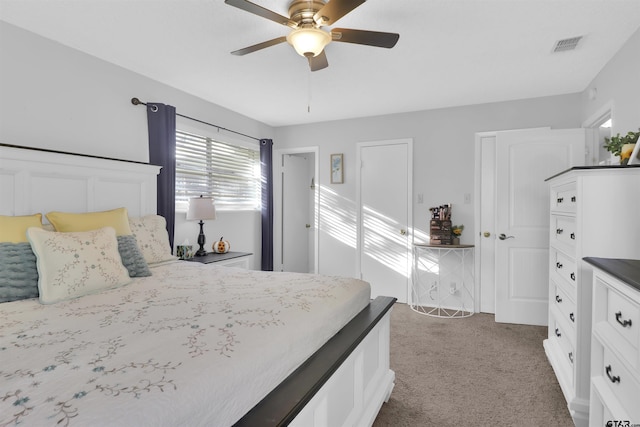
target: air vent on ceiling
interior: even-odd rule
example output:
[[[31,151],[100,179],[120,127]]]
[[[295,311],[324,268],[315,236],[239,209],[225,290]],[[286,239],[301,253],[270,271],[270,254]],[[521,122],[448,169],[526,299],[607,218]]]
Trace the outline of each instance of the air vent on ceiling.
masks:
[[[582,38],[582,36],[578,36],[576,37],[564,39],[557,41],[554,47],[553,52],[559,52],[571,50],[574,50],[577,46],[579,42]]]

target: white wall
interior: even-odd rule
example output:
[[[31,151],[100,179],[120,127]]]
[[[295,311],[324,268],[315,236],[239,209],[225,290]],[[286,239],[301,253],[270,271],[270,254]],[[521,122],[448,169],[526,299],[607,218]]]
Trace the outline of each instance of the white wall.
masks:
[[[0,143],[49,149],[144,162],[148,161],[148,138],[145,106],[132,106],[130,99],[137,96],[141,101],[159,102],[174,105],[179,113],[210,122],[249,135],[261,138],[271,138],[274,132],[271,127],[196,97],[47,39],[0,21]],[[217,220],[206,222],[205,233],[208,237],[207,247],[222,236],[231,241],[234,250],[254,252],[254,267],[260,266],[260,229],[259,212],[226,213],[222,211]],[[177,213],[175,242],[180,243],[186,238],[195,243],[199,228],[196,222],[185,222],[183,213]],[[213,128],[202,126],[204,132],[214,132]],[[212,78],[224,78],[212,73]]]
[[[555,128],[580,127],[580,94],[567,95],[453,108],[277,128],[274,143],[276,149],[316,145],[320,147],[320,176],[318,182],[321,187],[320,238],[320,272],[325,274],[354,275],[356,255],[355,159],[357,142],[389,139],[410,138],[414,139],[413,216],[415,229],[424,236],[428,228],[429,207],[447,203],[453,203],[453,222],[465,224],[462,243],[474,243],[473,202],[464,205],[465,192],[473,196],[474,186],[474,136],[476,132],[547,126]],[[331,153],[344,153],[345,184],[330,184],[329,159]],[[344,222],[340,230],[336,230],[331,221],[337,214]],[[425,203],[417,204],[417,194],[423,194]],[[394,173],[386,170],[379,173]]]
[[[0,142],[147,162],[148,156],[145,108],[131,105],[131,97],[175,105],[180,113],[199,118],[250,135],[274,139],[274,149],[315,146],[320,146],[320,175],[316,180],[320,186],[324,209],[321,213],[320,255],[320,272],[330,274],[355,275],[355,148],[357,142],[410,137],[414,139],[414,226],[420,231],[426,231],[428,207],[450,202],[454,204],[454,222],[466,224],[462,243],[473,243],[473,202],[464,205],[464,193],[474,194],[474,132],[544,126],[559,128],[577,127],[609,101],[614,104],[614,133],[637,129],[640,123],[640,32],[636,33],[603,69],[584,93],[499,103],[451,108],[272,129],[266,125],[216,105],[0,21]],[[233,213],[221,212],[217,220],[206,222],[207,247],[222,236],[231,241],[234,250],[254,252],[254,267],[259,267],[260,237],[259,213],[255,212]],[[345,153],[345,184],[331,185],[329,177],[329,157],[330,153]],[[199,229],[195,222],[185,222],[183,213],[177,213],[176,243],[188,239],[194,243]],[[345,221],[338,230],[328,222],[329,217]],[[598,94],[595,100],[589,99],[587,90],[596,87]],[[417,194],[424,194],[424,204],[417,204]]]
[[[640,31],[639,29],[602,69],[582,94],[582,106],[581,117],[583,121],[588,120],[603,108],[610,104],[612,108],[612,136],[618,133],[625,134],[629,131],[637,131],[640,127]],[[596,89],[595,99],[589,98],[590,89]]]

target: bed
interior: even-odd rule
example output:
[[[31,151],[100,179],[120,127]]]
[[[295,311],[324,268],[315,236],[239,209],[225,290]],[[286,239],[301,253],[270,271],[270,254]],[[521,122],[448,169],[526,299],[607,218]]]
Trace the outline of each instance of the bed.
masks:
[[[149,274],[73,297],[62,297],[45,287],[39,298],[30,298],[0,303],[0,425],[150,425],[257,426],[280,425],[317,426],[370,425],[392,389],[395,377],[389,366],[389,318],[394,299],[381,297],[371,301],[369,285],[359,280],[329,276],[251,271],[175,260],[170,254],[153,254],[144,239],[158,234],[142,232],[163,223],[155,214],[156,166],[0,145],[0,215],[13,216],[60,211],[81,213],[125,209],[134,235],[146,258]],[[41,277],[48,275],[48,253],[37,239],[61,239],[60,248],[73,246],[65,240],[75,233],[29,230]],[[112,227],[84,232],[112,242]]]

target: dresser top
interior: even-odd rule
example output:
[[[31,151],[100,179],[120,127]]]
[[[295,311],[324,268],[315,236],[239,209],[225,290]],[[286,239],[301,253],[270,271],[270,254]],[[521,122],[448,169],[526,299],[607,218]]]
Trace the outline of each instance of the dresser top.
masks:
[[[620,280],[639,291],[640,291],[640,260],[603,258],[591,257],[584,257],[584,261],[598,268]]]
[[[548,181],[555,178],[572,171],[579,171],[602,170],[629,170],[634,169],[640,167],[640,165],[600,165],[596,166],[576,166],[558,173],[544,180]]]

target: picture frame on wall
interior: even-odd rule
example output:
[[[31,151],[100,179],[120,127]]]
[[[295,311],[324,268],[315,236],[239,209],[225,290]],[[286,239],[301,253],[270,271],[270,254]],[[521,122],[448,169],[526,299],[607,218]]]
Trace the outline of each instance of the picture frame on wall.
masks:
[[[342,153],[338,154],[331,154],[330,162],[331,164],[331,184],[341,184],[344,182],[343,163],[343,154]]]

